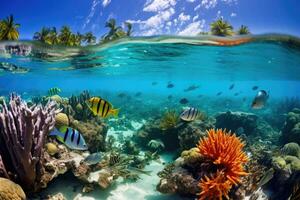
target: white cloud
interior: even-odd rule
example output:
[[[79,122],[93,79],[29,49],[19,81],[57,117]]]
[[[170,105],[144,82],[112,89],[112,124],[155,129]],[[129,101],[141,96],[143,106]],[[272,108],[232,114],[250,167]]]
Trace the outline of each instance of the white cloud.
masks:
[[[148,12],[158,12],[169,8],[175,6],[177,2],[175,1],[177,0],[154,0],[150,1],[147,1],[144,8],[143,7],[143,11]]]
[[[185,15],[182,11],[182,14],[181,12],[178,18],[178,20],[182,22],[182,23],[186,21],[190,20],[190,15]]]
[[[199,17],[199,15],[197,15],[193,17],[193,22],[197,20]]]
[[[216,19],[223,18],[223,15],[222,17],[221,12],[222,11],[218,10],[216,15]]]
[[[205,25],[205,21],[203,18],[202,20],[193,22],[186,26],[185,29],[184,29],[179,32],[178,31],[178,35],[192,36],[196,35],[200,32],[203,31],[204,25]]]
[[[201,6],[202,6],[207,9],[213,8],[216,7],[217,3],[217,0],[202,0],[201,2]]]
[[[103,8],[104,7],[108,6],[111,2],[111,0],[103,0],[102,3]]]
[[[229,15],[232,17],[236,17],[237,15],[237,14],[233,12]]]
[[[91,7],[89,15],[87,16],[82,28],[84,29],[90,22],[95,13],[96,7],[100,2],[100,0],[93,0],[92,3],[92,7]]]
[[[188,2],[192,3],[196,1],[197,0],[185,0]]]

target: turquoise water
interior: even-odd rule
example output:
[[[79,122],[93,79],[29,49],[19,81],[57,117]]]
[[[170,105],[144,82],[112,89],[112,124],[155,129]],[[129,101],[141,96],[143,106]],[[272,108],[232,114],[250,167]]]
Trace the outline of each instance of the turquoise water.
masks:
[[[232,96],[233,91],[241,91],[246,95],[252,95],[251,88],[254,84],[270,91],[273,97],[290,96],[299,95],[300,63],[300,53],[299,48],[278,42],[254,42],[237,46],[228,47],[204,45],[161,43],[150,42],[143,43],[137,42],[115,44],[106,48],[96,47],[88,47],[80,49],[75,49],[73,55],[68,55],[68,49],[59,49],[62,54],[58,56],[40,58],[37,54],[28,56],[2,55],[0,61],[28,69],[27,73],[0,72],[1,95],[13,91],[20,93],[34,94],[47,91],[50,87],[60,87],[65,94],[88,89],[99,92],[135,92],[142,91],[143,93],[168,95],[172,93],[180,96],[211,95],[223,90],[225,96]],[[193,84],[200,85],[199,89],[186,93],[181,91]],[[166,88],[166,84],[170,81],[176,86],[171,89]],[[229,92],[228,88],[231,83],[235,83],[235,88]],[[154,87],[151,82],[158,82]]]

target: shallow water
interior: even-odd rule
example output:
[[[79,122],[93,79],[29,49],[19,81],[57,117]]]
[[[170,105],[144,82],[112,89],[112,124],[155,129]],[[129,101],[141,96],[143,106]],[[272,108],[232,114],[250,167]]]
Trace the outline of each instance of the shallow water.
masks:
[[[181,38],[173,37],[151,38],[139,38],[117,42],[100,46],[92,46],[79,48],[47,47],[35,42],[1,43],[0,48],[0,91],[0,96],[6,96],[13,92],[20,94],[22,98],[28,101],[35,96],[45,96],[50,88],[57,87],[61,89],[60,97],[69,97],[73,94],[77,95],[84,90],[88,90],[92,95],[99,96],[110,101],[117,108],[121,108],[120,119],[143,124],[150,118],[158,117],[166,110],[172,109],[180,111],[187,106],[196,107],[211,115],[228,110],[250,112],[262,116],[267,120],[274,114],[274,106],[288,98],[300,99],[300,46],[297,38],[286,36],[275,36],[267,35],[257,37],[252,41],[244,44],[233,46],[219,46],[210,38]],[[154,178],[144,177],[138,182],[128,186],[121,183],[106,192],[96,190],[90,195],[96,198],[100,194],[104,195],[103,199],[119,199],[119,194],[125,199],[130,199],[131,193],[125,192],[127,187],[132,189],[141,186],[139,199],[174,199],[174,196],[162,196],[154,189],[159,179],[155,174],[163,168],[163,164],[157,165],[153,164],[147,167],[154,170]],[[251,103],[258,90],[266,90],[270,96],[264,108],[260,110],[251,110]],[[114,120],[105,120],[110,127],[108,135],[122,134],[129,136],[138,129],[126,130],[119,130]],[[19,55],[4,50],[7,45],[24,45],[31,50],[27,55]],[[61,185],[68,182],[60,179],[51,184],[43,193],[50,194],[59,192]],[[70,188],[60,191],[70,198],[74,198],[79,192]],[[279,130],[283,125],[283,121],[278,119],[278,124],[272,120],[273,129]],[[183,97],[189,101],[185,104],[179,102]],[[187,89],[193,85],[195,89]],[[173,83],[173,88],[167,85]],[[175,155],[176,151],[170,153]],[[154,183],[149,183],[151,179]],[[258,89],[254,90],[255,85]],[[228,88],[232,85],[232,89]]]

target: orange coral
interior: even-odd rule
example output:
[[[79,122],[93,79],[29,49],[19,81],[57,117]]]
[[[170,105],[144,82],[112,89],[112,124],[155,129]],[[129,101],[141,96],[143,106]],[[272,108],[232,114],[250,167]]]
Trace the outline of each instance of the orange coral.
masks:
[[[215,130],[213,128],[206,132],[208,133],[208,137],[201,139],[198,145],[199,152],[216,166],[218,170],[214,176],[202,178],[199,184],[202,192],[200,194],[200,199],[222,199],[222,196],[225,196],[229,200],[228,193],[231,188],[233,184],[236,185],[240,182],[240,176],[247,175],[243,168],[243,164],[245,164],[248,160],[247,156],[243,151],[244,144],[235,134],[231,135],[230,132],[226,132],[226,130],[219,129]]]

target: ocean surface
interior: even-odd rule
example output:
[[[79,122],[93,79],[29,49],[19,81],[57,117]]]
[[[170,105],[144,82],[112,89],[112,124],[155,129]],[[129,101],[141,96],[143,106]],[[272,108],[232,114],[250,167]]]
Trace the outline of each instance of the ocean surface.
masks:
[[[50,88],[56,87],[61,89],[60,97],[69,97],[73,94],[77,95],[87,89],[91,95],[102,97],[112,103],[115,108],[120,108],[120,117],[127,120],[140,122],[149,118],[161,115],[162,111],[170,109],[179,110],[187,106],[196,107],[209,114],[224,112],[228,110],[250,112],[265,116],[272,115],[272,106],[288,98],[300,98],[300,46],[299,39],[291,36],[269,35],[253,36],[254,40],[238,45],[221,46],[215,43],[215,38],[203,37],[192,38],[174,37],[157,37],[125,39],[108,44],[73,48],[69,48],[57,46],[46,46],[38,42],[26,41],[0,43],[0,96],[6,96],[13,92],[19,94],[24,99],[29,101],[33,97],[47,95]],[[259,90],[265,90],[269,95],[268,101],[262,110],[251,110],[251,104],[253,99]],[[60,192],[61,179],[49,186],[49,191]],[[107,199],[116,199],[124,194],[118,188],[118,195],[107,195]],[[77,195],[71,188],[67,196],[73,198]],[[154,191],[157,183],[153,183],[148,189]],[[25,50],[21,52],[14,49],[21,45]],[[164,199],[155,192],[156,197],[151,199]],[[158,167],[154,164],[153,169],[161,169],[164,167]],[[142,181],[133,186],[144,185]],[[149,177],[144,179],[149,183]],[[280,129],[282,123],[276,128]],[[188,100],[183,103],[182,99]]]

